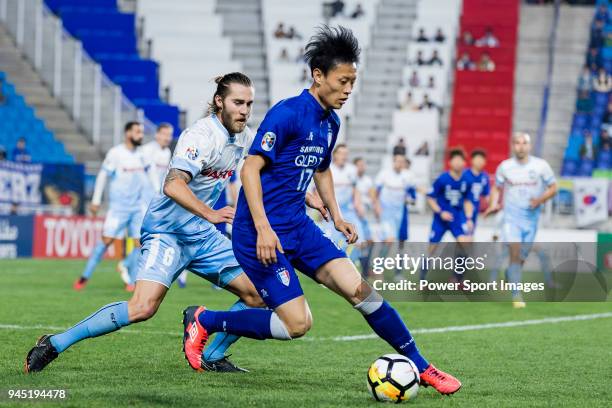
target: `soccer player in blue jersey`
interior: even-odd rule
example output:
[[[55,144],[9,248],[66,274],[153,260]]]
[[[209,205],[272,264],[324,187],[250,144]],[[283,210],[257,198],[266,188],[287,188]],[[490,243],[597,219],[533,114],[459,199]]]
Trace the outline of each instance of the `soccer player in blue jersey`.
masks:
[[[184,334],[183,343],[186,357],[192,367],[197,369],[198,359],[211,333],[222,332],[258,339],[290,340],[304,335],[312,326],[312,316],[295,270],[300,271],[345,299],[362,314],[375,332],[398,352],[409,357],[419,369],[422,383],[436,388],[441,394],[455,393],[462,385],[457,379],[437,369],[422,356],[406,326],[394,308],[369,286],[343,251],[336,247],[305,213],[305,192],[312,178],[336,229],[344,234],[349,245],[357,241],[356,227],[344,220],[335,197],[333,178],[329,167],[340,124],[336,110],[344,105],[352,92],[357,75],[357,64],[360,51],[357,41],[350,30],[342,27],[334,28],[323,26],[307,45],[305,56],[311,70],[313,85],[298,96],[281,101],[270,109],[259,128],[241,172],[243,187],[239,197],[233,228],[233,242],[235,255],[269,309],[250,309],[226,312],[213,311],[200,306],[191,306],[184,310]]]
[[[490,193],[490,188],[489,175],[484,170],[486,163],[486,154],[484,150],[476,149],[471,152],[471,159],[470,168],[466,170],[463,175],[468,184],[468,197],[473,206],[472,227],[471,235],[473,235],[476,227],[481,198],[488,198]]]
[[[103,192],[107,183],[109,184],[109,207],[103,227],[102,240],[96,244],[81,275],[72,285],[75,290],[82,290],[88,282],[107,249],[114,241],[125,238],[127,229],[128,236],[136,241],[140,238],[140,230],[146,207],[142,204],[151,197],[151,191],[159,187],[159,181],[156,169],[152,160],[144,154],[140,147],[143,141],[144,131],[143,125],[138,122],[129,122],[124,126],[125,138],[124,143],[115,146],[108,151],[96,180],[90,211],[95,216],[100,208]],[[131,270],[137,259],[137,251],[129,255],[124,261]],[[127,291],[134,291],[129,277],[122,276],[125,282]]]
[[[42,336],[26,356],[25,372],[40,371],[70,346],[84,339],[104,335],[129,325],[149,319],[155,314],[174,280],[186,269],[239,296],[241,300],[235,303],[230,310],[240,310],[264,305],[255,288],[234,257],[230,241],[214,225],[234,220],[235,210],[229,206],[216,210],[212,208],[232,175],[250,147],[253,136],[246,124],[251,112],[254,92],[250,78],[240,73],[231,73],[216,79],[217,89],[211,103],[209,115],[198,120],[181,134],[164,182],[163,191],[153,199],[144,218],[142,230],[142,251],[134,294],[129,301],[110,303],[62,333]],[[203,356],[198,356],[196,369],[212,371],[244,371],[225,358],[224,351],[238,338],[221,333]]]

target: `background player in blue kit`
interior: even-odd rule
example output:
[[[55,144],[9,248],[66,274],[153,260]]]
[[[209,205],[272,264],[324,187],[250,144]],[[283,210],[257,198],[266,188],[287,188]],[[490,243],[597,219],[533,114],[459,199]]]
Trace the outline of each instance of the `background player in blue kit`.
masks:
[[[314,84],[298,96],[281,101],[268,112],[258,131],[241,172],[242,186],[233,227],[233,241],[235,255],[269,309],[252,309],[226,312],[212,311],[200,306],[191,306],[184,310],[184,331],[183,344],[187,358],[201,354],[209,334],[220,331],[257,339],[273,338],[287,340],[305,335],[312,325],[312,317],[294,267],[343,297],[361,313],[375,332],[398,352],[409,357],[419,369],[421,383],[432,386],[441,394],[451,394],[460,389],[461,383],[450,375],[439,371],[422,357],[412,337],[396,310],[363,280],[353,263],[322,232],[307,215],[305,209],[305,193],[310,180],[314,179],[317,190],[338,231],[343,233],[349,244],[357,242],[356,228],[344,220],[335,197],[333,179],[329,166],[340,123],[334,110],[342,107],[352,92],[357,75],[356,63],[360,52],[357,41],[349,29],[323,27],[307,44],[305,56],[311,69]]]
[[[490,194],[490,184],[489,175],[483,170],[486,165],[486,154],[484,150],[476,149],[470,153],[471,160],[470,167],[464,173],[464,177],[468,184],[468,197],[473,206],[472,227],[471,232],[473,236],[476,227],[481,198],[488,198]]]

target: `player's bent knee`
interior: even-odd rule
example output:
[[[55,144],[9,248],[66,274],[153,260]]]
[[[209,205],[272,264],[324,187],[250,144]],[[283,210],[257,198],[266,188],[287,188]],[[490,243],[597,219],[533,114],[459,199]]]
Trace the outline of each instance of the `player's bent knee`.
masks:
[[[298,338],[304,336],[308,332],[311,327],[311,322],[307,319],[302,319],[304,320],[294,321],[289,324],[285,323],[288,331],[292,339]]]

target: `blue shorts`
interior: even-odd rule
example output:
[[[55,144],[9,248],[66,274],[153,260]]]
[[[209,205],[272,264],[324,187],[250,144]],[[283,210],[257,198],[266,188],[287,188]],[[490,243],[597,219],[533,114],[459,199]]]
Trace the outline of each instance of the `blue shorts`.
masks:
[[[251,226],[234,224],[233,229],[232,242],[236,258],[266,304],[269,308],[273,309],[304,294],[294,268],[299,270],[309,277],[316,280],[315,274],[320,267],[333,259],[346,257],[346,253],[337,247],[310,218],[306,217],[303,221],[297,223],[289,233],[277,233],[285,254],[277,253],[277,263],[265,267],[257,258],[256,251],[257,232]]]
[[[455,238],[462,236],[468,235],[468,229],[466,223],[466,216],[461,212],[453,213],[454,220],[450,222],[442,220],[438,214],[435,214],[433,219],[429,241],[431,243],[439,243],[447,231],[451,232]]]
[[[140,238],[140,232],[142,223],[145,213],[142,208],[139,207],[132,210],[121,210],[111,209],[107,212],[103,227],[103,231],[102,236],[117,239],[122,239],[126,237],[126,229],[127,231],[127,236],[133,238]]]
[[[182,272],[187,269],[220,287],[224,287],[243,272],[233,253],[231,242],[224,235],[211,225],[211,228],[197,238],[187,237],[169,233],[160,233],[154,234],[144,233],[141,241],[142,245],[138,268],[137,280],[144,280],[157,282],[169,288]]]
[[[537,222],[533,222],[525,220],[504,219],[502,226],[502,241],[508,243],[521,243],[521,259],[526,259],[530,251],[537,232]]]

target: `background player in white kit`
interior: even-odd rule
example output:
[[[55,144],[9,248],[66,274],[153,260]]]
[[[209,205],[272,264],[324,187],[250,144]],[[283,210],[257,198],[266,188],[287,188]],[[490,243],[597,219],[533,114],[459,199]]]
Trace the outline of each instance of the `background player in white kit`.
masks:
[[[361,200],[362,213],[358,212],[357,215],[360,222],[362,234],[361,252],[360,261],[362,274],[366,277],[368,276],[370,267],[369,260],[371,255],[373,244],[373,237],[370,224],[372,220],[374,209],[374,204],[376,200],[376,191],[373,179],[366,173],[366,164],[365,159],[359,157],[354,159],[353,163],[357,171],[357,177],[356,188]]]
[[[499,165],[496,171],[496,184],[493,189],[491,198],[492,206],[487,210],[487,214],[500,208],[498,201],[500,189],[504,189],[504,211],[502,227],[502,242],[509,243],[510,263],[507,272],[508,279],[512,282],[517,283],[521,281],[522,265],[530,250],[536,234],[542,205],[556,194],[557,186],[553,170],[545,160],[530,155],[531,147],[531,140],[529,134],[517,131],[512,138],[513,157],[505,160]],[[513,294],[513,308],[524,308],[525,304],[520,293],[516,290]]]
[[[81,290],[86,284],[108,248],[114,241],[123,239],[127,228],[128,237],[133,238],[137,243],[140,236],[140,230],[145,209],[144,204],[151,196],[151,192],[158,188],[159,180],[155,167],[149,159],[143,153],[140,147],[143,141],[144,133],[143,125],[138,122],[128,122],[125,126],[125,142],[109,149],[96,180],[90,211],[95,216],[99,211],[104,189],[108,180],[109,186],[109,208],[105,219],[102,236],[102,241],[96,244],[83,272],[79,279],[73,285],[74,290]],[[126,259],[126,263],[131,270],[131,263],[136,261],[139,254],[135,253]],[[133,290],[133,287],[126,282],[126,290]],[[126,281],[127,277],[121,277]]]

